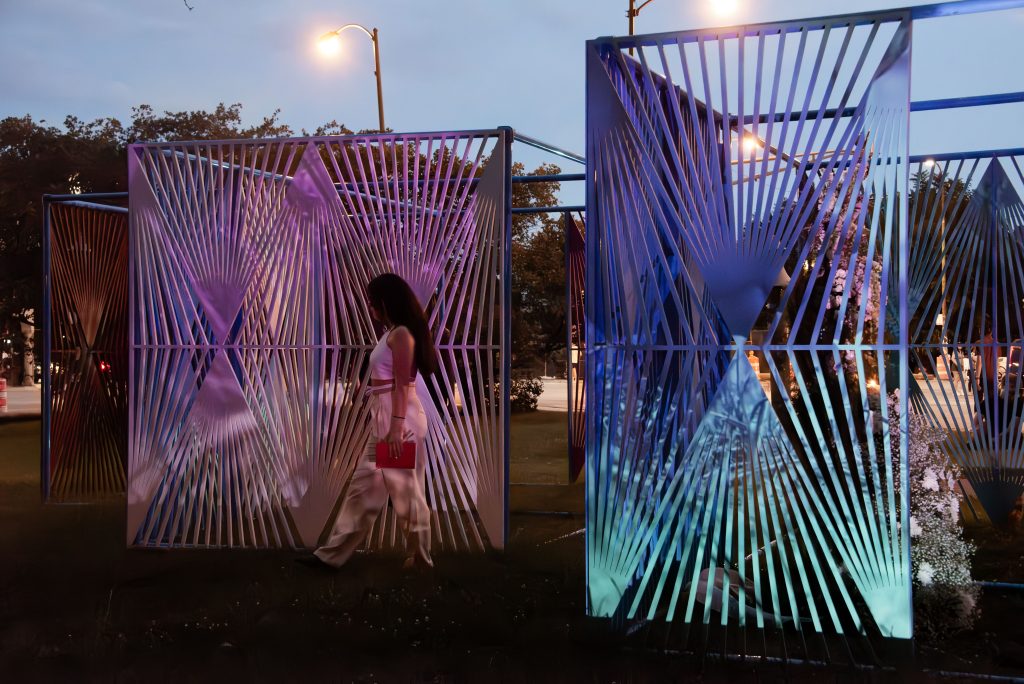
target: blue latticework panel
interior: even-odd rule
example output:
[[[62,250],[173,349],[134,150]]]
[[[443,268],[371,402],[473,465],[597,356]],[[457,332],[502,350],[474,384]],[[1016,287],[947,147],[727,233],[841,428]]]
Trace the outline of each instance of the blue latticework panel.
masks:
[[[897,13],[594,41],[587,46],[588,93],[587,388],[588,589],[590,614],[720,628],[771,630],[787,653],[809,633],[910,638],[911,618],[906,482],[905,397],[905,261],[909,93],[910,19]]]
[[[910,319],[911,402],[947,439],[940,444],[950,459],[959,466],[974,495],[968,498],[976,516],[1002,524],[1024,490],[1024,381],[1022,377],[1024,334],[1024,206],[1020,199],[1024,188],[1023,157],[960,158],[945,154],[941,159],[914,166],[910,199],[911,235],[908,300]]]

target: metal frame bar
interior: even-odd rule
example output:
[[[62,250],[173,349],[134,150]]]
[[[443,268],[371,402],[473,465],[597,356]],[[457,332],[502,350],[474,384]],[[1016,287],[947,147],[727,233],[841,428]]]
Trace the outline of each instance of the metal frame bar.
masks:
[[[911,101],[910,112],[943,111],[952,109],[1013,104],[1024,102],[1024,90],[999,94],[969,96],[916,101]],[[787,115],[781,114],[772,117],[765,115],[743,117],[742,124],[775,122],[780,123],[786,120],[792,121],[796,119],[796,114]],[[818,110],[809,110],[808,116],[812,115],[816,116],[820,114],[822,118],[827,119],[853,116],[856,112],[856,107],[848,107],[842,110],[836,109],[827,109],[822,112]],[[735,126],[739,124],[738,117],[730,116],[730,125]]]
[[[802,30],[819,30],[828,25],[843,22],[855,27],[908,15],[912,21],[926,19],[1010,10],[1024,7],[1024,0],[958,0],[930,4],[888,9],[880,11],[839,14],[745,25],[710,27],[688,32],[683,37],[676,31],[653,33],[636,36],[601,36],[594,40],[598,42],[615,44],[619,49],[635,48],[655,44],[669,38],[677,38],[684,42],[696,42],[699,35],[713,34],[722,39],[753,36],[762,31],[769,30],[778,33],[790,33]]]
[[[550,153],[581,164],[586,165],[586,161],[583,156],[556,146],[544,142],[520,132],[514,132],[514,139],[525,144]]]
[[[503,272],[506,276],[503,286],[503,345],[510,358],[502,358],[503,426],[505,437],[503,441],[504,457],[504,542],[508,544],[510,524],[509,518],[510,504],[510,425],[511,401],[510,394],[511,370],[511,346],[512,256],[512,147],[515,136],[514,128],[506,126],[500,127],[501,137],[498,144],[504,146],[504,168],[505,189],[504,224],[505,232],[504,239]]]
[[[512,215],[527,214],[552,213],[560,213],[570,211],[582,212],[586,209],[585,205],[569,205],[565,206],[533,207],[511,208]]]

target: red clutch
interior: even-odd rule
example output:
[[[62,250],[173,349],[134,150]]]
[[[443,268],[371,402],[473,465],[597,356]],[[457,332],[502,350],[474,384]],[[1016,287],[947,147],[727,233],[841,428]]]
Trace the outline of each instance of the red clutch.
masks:
[[[378,469],[385,468],[395,468],[410,469],[415,468],[416,460],[416,442],[403,442],[399,457],[397,458],[392,458],[389,444],[384,440],[376,442],[376,466]]]

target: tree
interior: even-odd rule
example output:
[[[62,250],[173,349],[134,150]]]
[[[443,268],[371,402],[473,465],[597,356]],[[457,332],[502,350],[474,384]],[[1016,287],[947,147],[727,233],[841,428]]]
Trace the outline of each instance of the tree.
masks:
[[[87,122],[69,115],[60,129],[28,116],[0,119],[0,332],[7,332],[18,355],[31,350],[27,338],[21,333],[21,324],[35,325],[33,311],[41,311],[42,195],[123,191],[127,190],[127,148],[131,143],[268,138],[291,136],[294,130],[279,121],[279,109],[250,127],[242,123],[242,104],[218,104],[215,109],[158,113],[146,103],[133,108],[128,127],[115,118],[102,118]],[[513,216],[513,350],[520,363],[536,364],[564,347],[564,248],[559,216],[546,213]],[[557,206],[558,182],[513,184],[513,206]],[[353,133],[345,125],[333,120],[303,135],[336,135]],[[561,168],[551,163],[537,167],[530,175],[558,174]],[[415,162],[427,166],[444,162],[436,154],[434,159]],[[513,175],[524,175],[525,167],[521,163],[513,164]]]
[[[556,214],[518,214],[513,216],[512,277],[512,345],[514,365],[521,368],[534,366],[552,358],[559,351],[564,352],[566,344],[565,311],[565,247],[561,216]],[[558,206],[559,182],[537,182],[513,184],[513,207],[539,207]],[[554,175],[562,171],[556,164],[543,164],[527,175]],[[512,166],[512,175],[524,175],[525,167],[519,162]]]
[[[270,137],[291,135],[291,128],[279,122],[277,110],[254,126],[242,126],[240,104],[219,104],[212,112],[203,110],[156,114],[148,104],[133,108],[131,125],[126,128],[116,118],[101,118],[88,123],[69,115],[60,129],[27,116],[0,118],[0,332],[7,333],[2,339],[11,338],[13,350],[17,356],[31,351],[29,338],[22,333],[22,324],[35,325],[34,311],[42,311],[42,231],[41,198],[43,194],[64,194],[127,190],[127,146],[132,142]],[[323,127],[325,131],[347,131],[343,125],[332,122]],[[15,362],[11,367],[20,371],[20,364]],[[15,376],[10,379],[17,383],[22,378]]]

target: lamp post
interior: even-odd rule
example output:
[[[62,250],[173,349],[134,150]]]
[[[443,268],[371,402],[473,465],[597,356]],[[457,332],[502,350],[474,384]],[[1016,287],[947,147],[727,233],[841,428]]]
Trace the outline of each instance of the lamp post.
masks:
[[[385,132],[383,100],[379,46],[379,35],[377,27],[370,30],[359,24],[351,23],[342,26],[335,30],[322,35],[319,40],[319,45],[322,51],[326,53],[336,52],[340,43],[340,33],[349,28],[361,30],[372,41],[374,49],[375,70],[379,123],[379,129],[381,133]]]
[[[938,182],[940,221],[940,239],[941,243],[940,252],[940,299],[941,305],[939,315],[942,321],[942,339],[946,340],[946,253],[946,241],[945,230],[946,226],[945,205],[945,173],[933,158],[924,161],[923,166],[929,170],[930,181],[934,184],[936,171],[939,171]]]
[[[645,0],[638,5],[636,0],[629,0],[629,6],[626,13],[628,20],[628,36],[634,36],[635,19],[644,8],[650,4],[654,0]],[[727,17],[735,14],[738,9],[739,0],[711,0],[715,13],[723,17]],[[633,48],[629,47],[629,54],[633,56]]]
[[[650,4],[654,0],[644,0],[638,7],[637,0],[629,0],[629,6],[627,10],[628,26],[628,36],[634,36],[635,18],[639,15],[640,11]],[[631,56],[633,55],[633,49],[631,46],[628,51]]]

